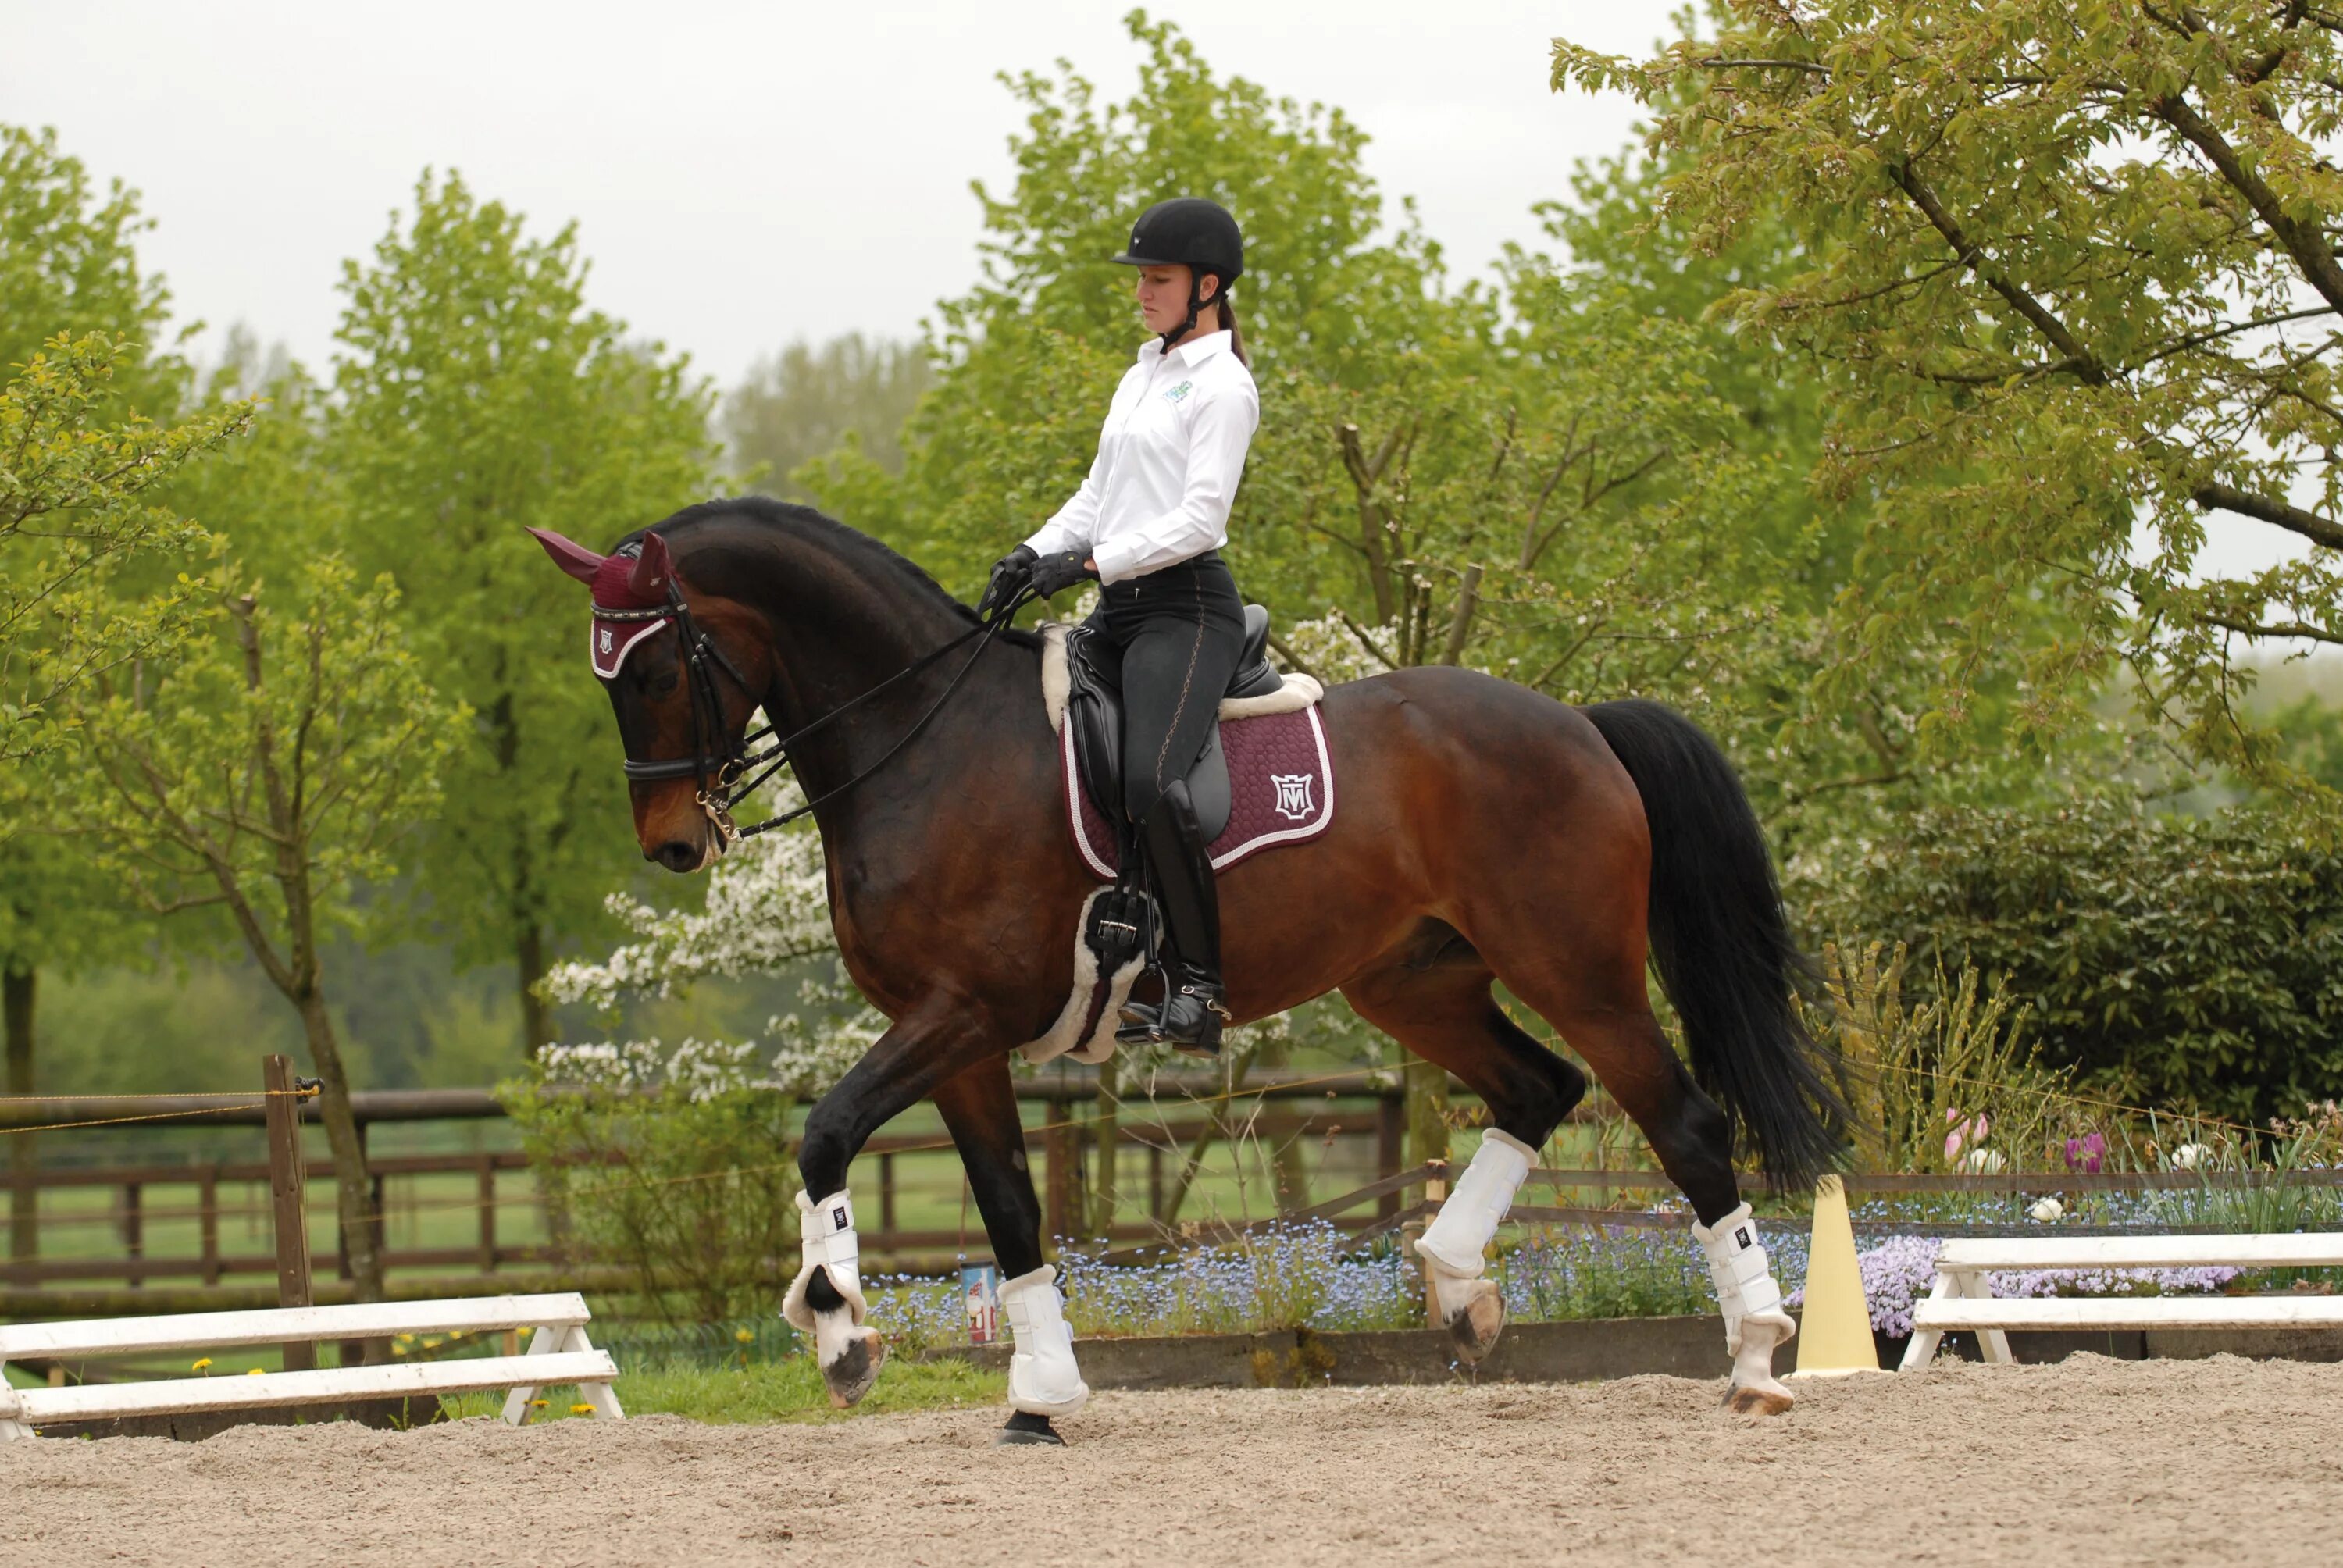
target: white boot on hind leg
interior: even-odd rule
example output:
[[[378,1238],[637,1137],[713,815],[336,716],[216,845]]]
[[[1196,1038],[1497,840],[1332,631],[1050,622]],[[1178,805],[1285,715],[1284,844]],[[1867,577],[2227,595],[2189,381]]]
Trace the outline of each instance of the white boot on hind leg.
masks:
[[[1074,1414],[1085,1405],[1090,1392],[1079,1372],[1074,1356],[1071,1326],[1064,1321],[1062,1298],[1056,1285],[1056,1268],[1047,1264],[1002,1283],[999,1292],[1001,1308],[1011,1328],[1014,1344],[1009,1372],[1009,1402],[1014,1411],[1029,1415],[1052,1417]]]
[[[1736,1412],[1775,1414],[1790,1409],[1795,1398],[1772,1370],[1772,1352],[1795,1334],[1795,1324],[1783,1307],[1783,1295],[1772,1274],[1766,1252],[1759,1242],[1752,1211],[1745,1201],[1710,1227],[1695,1223],[1691,1230],[1705,1253],[1725,1324],[1727,1349],[1735,1361],[1725,1403]]]
[[[1534,1150],[1509,1134],[1494,1128],[1485,1131],[1478,1151],[1416,1246],[1426,1264],[1442,1322],[1448,1328],[1464,1359],[1477,1363],[1493,1348],[1505,1320],[1502,1295],[1496,1284],[1481,1277],[1485,1266],[1485,1250],[1534,1160]]]
[[[859,1243],[848,1192],[843,1189],[817,1204],[802,1191],[797,1196],[801,1234],[801,1268],[786,1295],[781,1313],[791,1325],[813,1336],[819,1365],[835,1408],[848,1408],[868,1393],[885,1358],[884,1341],[876,1330],[863,1326],[868,1309],[859,1282]],[[840,1302],[822,1311],[809,1295],[817,1270],[821,1271]]]

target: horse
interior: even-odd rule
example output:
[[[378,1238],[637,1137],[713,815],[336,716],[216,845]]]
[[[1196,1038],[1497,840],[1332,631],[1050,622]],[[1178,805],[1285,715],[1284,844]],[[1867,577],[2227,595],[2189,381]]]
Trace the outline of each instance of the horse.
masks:
[[[1728,759],[1694,724],[1656,703],[1634,699],[1574,707],[1479,671],[1423,666],[1331,686],[1320,706],[1342,803],[1324,834],[1237,863],[1221,876],[1225,978],[1233,1023],[1259,1020],[1338,990],[1360,1016],[1479,1094],[1493,1118],[1481,1148],[1419,1242],[1458,1349],[1475,1360],[1496,1341],[1503,1308],[1482,1255],[1539,1149],[1586,1091],[1586,1076],[1513,1021],[1492,990],[1498,982],[1553,1028],[1635,1123],[1694,1211],[1726,1324],[1732,1410],[1775,1414],[1793,1402],[1770,1362],[1794,1331],[1735,1177],[1735,1142],[1745,1133],[1770,1181],[1801,1184],[1838,1159],[1844,1114],[1793,1001],[1802,971],[1761,829]],[[990,625],[887,546],[809,508],[745,498],[703,503],[624,538],[608,557],[540,532],[558,565],[595,588],[594,652],[624,747],[635,832],[644,856],[679,874],[708,868],[729,846],[755,712],[763,710],[814,809],[841,965],[890,1028],[807,1113],[799,1154],[803,1261],[783,1313],[812,1334],[832,1402],[850,1404],[872,1385],[886,1347],[863,1316],[849,1162],[884,1123],[924,1098],[934,1101],[959,1151],[1002,1277],[1001,1305],[1015,1335],[1007,1441],[1060,1442],[1052,1422],[1086,1399],[1044,1243],[1011,1071],[1011,1053],[1051,1030],[1076,987],[1078,918],[1097,884],[1072,847],[1036,633]],[[1680,1016],[1689,1064],[1674,1050],[1650,1004],[1648,962]]]

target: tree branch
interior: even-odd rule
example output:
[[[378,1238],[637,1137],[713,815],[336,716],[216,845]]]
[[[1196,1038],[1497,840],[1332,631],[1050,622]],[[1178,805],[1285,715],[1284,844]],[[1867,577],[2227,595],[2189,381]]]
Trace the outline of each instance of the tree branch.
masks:
[[[2153,101],[2149,110],[2207,156],[2226,183],[2244,196],[2292,258],[2305,279],[2334,307],[2343,310],[2343,266],[2338,264],[2317,224],[2301,222],[2288,214],[2281,198],[2254,169],[2249,168],[2216,126],[2197,113],[2180,94],[2173,94]]]
[[[2076,375],[2090,385],[2104,385],[2107,377],[2103,365],[2050,310],[1985,260],[1980,247],[1968,238],[1929,185],[1919,177],[1909,160],[1894,165],[1892,176],[1966,266],[2058,349],[2073,364]]]
[[[2200,508],[2225,510],[2253,518],[2287,529],[2329,548],[2343,549],[2343,527],[2323,517],[2282,501],[2271,500],[2224,484],[2207,483],[2197,487],[2190,498]]]
[[[2233,620],[2220,616],[2209,614],[2201,618],[2204,624],[2258,638],[2298,638],[2343,647],[2343,634],[2299,621],[2261,624]]]

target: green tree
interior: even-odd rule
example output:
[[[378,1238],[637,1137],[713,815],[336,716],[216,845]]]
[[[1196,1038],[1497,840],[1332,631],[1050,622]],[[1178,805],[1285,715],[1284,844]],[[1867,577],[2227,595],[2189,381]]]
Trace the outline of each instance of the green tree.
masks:
[[[517,970],[524,1044],[533,1051],[551,1038],[537,986],[558,944],[602,928],[601,896],[628,874],[626,794],[608,747],[607,703],[579,666],[583,618],[575,586],[548,569],[525,524],[605,542],[707,495],[712,487],[711,392],[657,345],[628,344],[623,325],[585,304],[586,267],[570,228],[545,240],[528,237],[521,215],[476,198],[459,177],[424,176],[410,216],[395,222],[368,265],[347,264],[331,458],[350,488],[349,548],[355,561],[397,578],[417,648],[440,686],[476,715],[471,736],[445,772],[446,798],[417,878],[433,918],[454,935],[464,961],[511,961]]]
[[[830,339],[818,347],[799,340],[776,355],[760,357],[723,403],[722,417],[731,464],[741,471],[762,470],[759,487],[787,499],[809,498],[788,477],[806,463],[851,441],[882,473],[899,474],[904,462],[900,435],[932,376],[925,349],[921,344],[870,339],[854,333]]]
[[[163,335],[168,296],[160,278],[139,269],[133,239],[146,226],[134,194],[117,184],[99,196],[81,164],[60,152],[54,134],[0,126],[0,1018],[5,1018],[5,1093],[33,1094],[39,976],[115,957],[136,933],[107,915],[105,882],[61,840],[35,831],[54,783],[34,755],[52,750],[65,735],[55,709],[74,681],[164,649],[184,629],[188,586],[175,580],[208,549],[204,531],[162,503],[156,487],[196,457],[228,442],[247,411],[229,407],[185,426],[173,426],[185,382],[184,363],[146,347]],[[12,1252],[29,1257],[37,1230],[27,1221],[35,1193],[27,1180],[12,1184]],[[128,568],[149,580],[144,601],[126,604],[112,590]],[[35,1158],[34,1138],[9,1140],[12,1171],[28,1179]]]
[[[159,668],[98,678],[75,700],[88,778],[67,794],[62,811],[141,908],[158,918],[209,910],[224,914],[268,980],[297,1013],[322,1089],[321,1113],[335,1162],[340,1242],[360,1300],[380,1300],[383,1271],[375,1245],[371,1197],[341,1046],[329,1008],[322,945],[334,931],[366,920],[361,888],[390,879],[401,841],[438,803],[437,772],[457,743],[466,714],[434,693],[399,622],[397,592],[387,577],[364,585],[337,555],[313,558],[282,596],[234,569],[192,638]]]
[[[1684,38],[1642,64],[1555,43],[1554,85],[1630,91],[1654,112],[1656,142],[1677,156],[1667,207],[1694,249],[1719,251],[1761,221],[1787,223],[1802,265],[1735,297],[1735,318],[1794,344],[1825,369],[1828,433],[1818,476],[1827,492],[1873,498],[1863,565],[1840,598],[1846,679],[1931,647],[1931,731],[1956,730],[1987,673],[2007,669],[2026,682],[2011,717],[2022,731],[2062,730],[2120,665],[2147,719],[2175,728],[2195,753],[2268,776],[2274,747],[2237,716],[2253,655],[2277,638],[2343,642],[2343,473],[2334,461],[2342,273],[2334,256],[2343,183],[2322,150],[2343,119],[2343,23],[2307,7],[2227,0],[2202,6],[1822,2],[1801,9],[1732,0],[1715,39]],[[2287,544],[2297,558],[2257,574],[2208,571],[2205,552],[2210,514]]]

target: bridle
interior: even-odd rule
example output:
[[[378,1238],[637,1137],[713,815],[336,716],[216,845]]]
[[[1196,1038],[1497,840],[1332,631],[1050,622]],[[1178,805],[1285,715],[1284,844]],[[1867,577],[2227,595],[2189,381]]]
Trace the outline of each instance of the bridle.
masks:
[[[977,626],[787,737],[776,737],[776,726],[768,725],[730,740],[717,676],[720,672],[754,702],[759,695],[734,661],[694,618],[676,573],[669,572],[666,605],[639,609],[593,608],[595,618],[620,622],[674,621],[684,658],[690,713],[691,753],[684,758],[624,760],[623,770],[630,783],[693,778],[697,785],[696,800],[719,838],[719,849],[799,819],[869,779],[914,739],[951,697],[994,637],[1032,595],[1028,588]],[[886,752],[843,783],[789,812],[742,828],[731,813],[779,770],[790,765],[790,748],[890,687],[927,668],[973,638],[979,643],[937,699]],[[760,751],[750,749],[765,739],[771,743]]]

